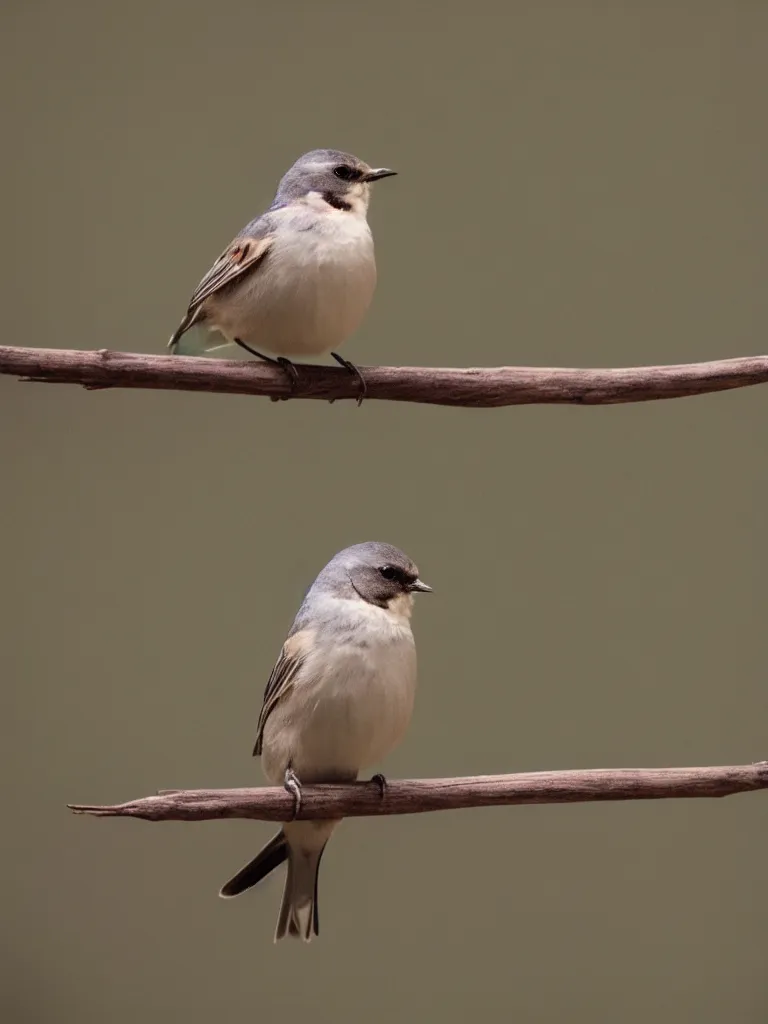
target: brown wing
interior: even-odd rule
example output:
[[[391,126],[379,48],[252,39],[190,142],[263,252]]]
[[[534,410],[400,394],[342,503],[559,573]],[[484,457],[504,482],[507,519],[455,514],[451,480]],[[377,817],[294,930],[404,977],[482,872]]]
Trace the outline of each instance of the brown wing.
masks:
[[[272,243],[274,236],[270,234],[260,238],[238,238],[223,252],[200,282],[190,300],[190,308],[198,306],[209,296],[234,280],[263,258]]]
[[[168,343],[168,347],[173,350],[181,337],[198,320],[203,302],[210,296],[256,266],[266,256],[275,236],[271,233],[260,238],[240,237],[234,240],[217,259],[198,285],[193,294],[184,318]]]
[[[297,673],[306,659],[306,653],[311,643],[311,636],[309,630],[302,630],[289,637],[284,644],[277,661],[271,673],[266,686],[263,703],[257,726],[257,736],[253,752],[254,756],[261,755],[264,729],[267,719],[275,707],[291,688]]]

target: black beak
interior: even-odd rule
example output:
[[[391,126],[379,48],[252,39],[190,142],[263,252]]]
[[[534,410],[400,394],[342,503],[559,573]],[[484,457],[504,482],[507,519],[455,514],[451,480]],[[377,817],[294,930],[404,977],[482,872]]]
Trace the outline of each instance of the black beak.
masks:
[[[433,592],[432,588],[417,578],[417,579],[412,582],[408,585],[408,590],[412,592],[418,592],[429,593]]]
[[[376,169],[373,169],[366,173],[362,179],[366,183],[377,181],[390,176],[395,176],[398,172],[387,168],[380,168]]]

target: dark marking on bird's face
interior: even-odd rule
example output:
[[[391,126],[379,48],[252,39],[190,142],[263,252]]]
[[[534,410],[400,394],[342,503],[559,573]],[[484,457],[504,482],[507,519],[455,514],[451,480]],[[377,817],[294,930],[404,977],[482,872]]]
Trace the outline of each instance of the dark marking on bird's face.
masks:
[[[352,545],[337,553],[318,575],[310,592],[344,598],[348,600],[356,596],[368,603],[383,608],[391,608],[391,602],[398,602],[410,612],[412,594],[416,592],[432,590],[419,579],[417,567],[404,552],[390,544],[372,541]]]
[[[410,594],[424,586],[419,581],[417,568],[403,553],[391,548],[380,557],[363,561],[350,567],[349,576],[355,590],[366,602],[385,608],[396,598]]]
[[[334,150],[315,150],[302,156],[286,173],[280,182],[272,209],[277,209],[315,193],[334,209],[346,212],[366,212],[370,193],[370,182],[384,176],[383,169],[375,170],[363,161],[350,154]]]
[[[339,195],[329,191],[323,193],[323,200],[335,209],[347,212],[352,209],[352,205]]]

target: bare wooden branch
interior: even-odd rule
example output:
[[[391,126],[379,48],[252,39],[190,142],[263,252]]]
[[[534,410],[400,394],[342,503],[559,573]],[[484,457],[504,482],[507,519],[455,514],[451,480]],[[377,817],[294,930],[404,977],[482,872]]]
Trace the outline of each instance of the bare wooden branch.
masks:
[[[596,405],[667,399],[727,390],[768,382],[768,355],[689,364],[607,369],[583,369],[520,367],[470,368],[388,367],[360,367],[368,386],[368,398],[452,406],[493,407],[539,403]],[[130,388],[197,391],[268,396],[276,400],[289,397],[329,400],[357,398],[358,384],[349,372],[339,367],[299,364],[299,388],[291,395],[288,377],[283,370],[257,361],[140,354],[118,352],[41,349],[0,346],[0,374],[18,376],[27,381],[80,384],[89,389]]]
[[[768,788],[768,761],[749,765],[655,769],[620,769],[574,770],[456,778],[390,781],[382,794],[377,782],[302,787],[301,819],[402,814],[485,806],[724,796]],[[243,818],[283,822],[292,818],[293,798],[284,789],[271,787],[221,790],[163,790],[159,794],[116,805],[68,805],[73,812],[101,816],[126,816],[155,821],[164,820],[197,821],[224,818]]]

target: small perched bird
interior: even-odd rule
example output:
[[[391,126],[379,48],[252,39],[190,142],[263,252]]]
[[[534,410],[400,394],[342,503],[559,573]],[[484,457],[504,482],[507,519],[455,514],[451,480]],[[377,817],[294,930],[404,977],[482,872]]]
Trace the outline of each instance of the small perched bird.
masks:
[[[181,337],[193,326],[205,326],[264,360],[282,365],[295,385],[298,373],[287,356],[315,356],[328,352],[359,379],[362,398],[366,384],[355,366],[332,350],[342,344],[359,326],[371,302],[377,280],[373,241],[366,217],[371,183],[397,173],[387,168],[375,169],[348,153],[320,148],[304,155],[284,174],[269,210],[248,224],[218,258],[195,290],[183,319],[168,343],[172,352],[177,351]]]
[[[300,807],[301,784],[355,781],[361,768],[378,761],[399,742],[411,718],[416,680],[416,653],[410,622],[414,593],[432,591],[419,578],[417,567],[398,549],[382,542],[356,544],[339,552],[318,575],[301,606],[268,681],[258,722],[254,755],[261,755],[265,775],[272,784],[281,784],[293,794],[295,814]],[[294,820],[285,824],[279,833],[220,890],[223,897],[235,896],[256,884],[287,859],[287,875],[274,941],[289,935],[308,941],[318,933],[317,879],[321,855],[338,820]],[[378,776],[383,793],[385,781]]]

